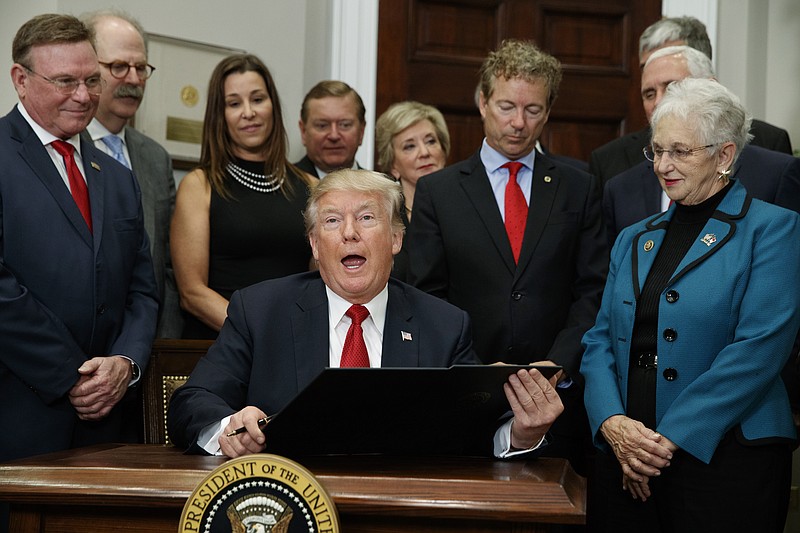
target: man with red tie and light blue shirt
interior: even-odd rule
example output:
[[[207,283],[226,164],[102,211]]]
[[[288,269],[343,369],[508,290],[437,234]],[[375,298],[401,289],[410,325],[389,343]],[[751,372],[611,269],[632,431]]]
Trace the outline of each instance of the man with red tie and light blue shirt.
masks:
[[[168,432],[175,444],[196,451],[235,457],[262,451],[267,443],[258,421],[279,412],[326,367],[355,366],[386,367],[449,367],[453,365],[479,363],[473,351],[469,317],[464,311],[390,277],[393,259],[402,246],[404,228],[400,212],[404,207],[400,185],[372,171],[346,169],[332,172],[313,189],[305,213],[306,230],[319,271],[265,281],[236,292],[231,299],[226,320],[214,345],[197,365],[186,384],[172,395],[168,415]],[[494,434],[493,452],[496,457],[508,457],[544,448],[546,432],[564,408],[551,383],[536,369],[518,371],[509,377],[504,390],[514,417],[501,424]],[[487,433],[486,448],[493,441]]]
[[[0,121],[0,347],[0,424],[5,429],[0,436],[0,461],[87,445],[136,439],[135,430],[119,409],[130,385],[137,382],[148,361],[155,332],[158,300],[147,236],[145,232],[138,184],[132,173],[82,139],[79,134],[91,120],[104,86],[88,27],[72,16],[51,14],[34,17],[21,27],[13,40],[11,77],[20,103]]]
[[[604,284],[608,260],[600,212],[599,188],[592,176],[534,150],[556,98],[562,71],[557,60],[526,41],[508,40],[485,60],[480,72],[479,110],[483,119],[485,138],[480,150],[470,158],[424,177],[418,181],[408,237],[410,283],[467,311],[473,323],[476,352],[484,364],[499,361],[516,364],[552,362],[564,367],[558,390],[566,410],[551,429],[554,440],[544,454],[569,458],[577,471],[584,471],[585,454],[591,452],[579,373],[582,350],[579,340],[594,322]]]

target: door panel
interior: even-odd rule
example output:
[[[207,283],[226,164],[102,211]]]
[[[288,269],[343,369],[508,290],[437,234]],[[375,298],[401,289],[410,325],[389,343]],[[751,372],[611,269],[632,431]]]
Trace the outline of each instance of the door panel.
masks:
[[[623,134],[643,128],[646,122],[639,94],[638,37],[645,28],[661,16],[661,0],[598,0],[592,3],[575,0],[385,0],[380,3],[377,115],[381,114],[391,103],[411,99],[434,105],[445,115],[453,139],[449,163],[464,159],[476,151],[483,136],[481,120],[475,102],[478,69],[486,55],[506,38],[530,39],[561,61],[564,75],[560,90],[541,140],[552,152],[587,160],[593,149]]]

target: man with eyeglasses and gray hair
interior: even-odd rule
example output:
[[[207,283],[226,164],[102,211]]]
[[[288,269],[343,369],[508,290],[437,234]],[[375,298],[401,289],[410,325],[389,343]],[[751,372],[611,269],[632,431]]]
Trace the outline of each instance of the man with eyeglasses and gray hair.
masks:
[[[121,415],[127,391],[140,380],[147,364],[156,327],[158,298],[148,240],[144,228],[140,188],[132,172],[79,136],[93,117],[105,86],[90,30],[76,17],[57,14],[38,15],[22,25],[13,40],[11,77],[20,102],[0,122],[0,347],[0,428],[0,461],[104,442],[135,441],[137,428]]]
[[[712,55],[712,46],[704,24],[694,17],[684,16],[682,17],[665,17],[652,24],[641,34],[639,42],[639,63],[642,70],[650,55],[660,49],[670,46],[685,45],[701,52],[711,61]],[[612,178],[639,163],[643,147],[649,142],[650,130],[649,126],[641,130],[632,132],[615,139],[592,151],[589,163],[590,172],[598,178],[601,184],[605,184]],[[754,119],[751,128],[753,138],[749,144],[792,155],[791,141],[786,130],[759,120]]]
[[[95,33],[95,47],[105,88],[100,97],[96,115],[83,134],[85,139],[94,142],[95,146],[133,170],[141,188],[145,225],[149,239],[161,304],[156,337],[180,338],[183,326],[178,294],[169,253],[169,229],[175,202],[176,189],[170,155],[160,144],[128,124],[138,110],[142,101],[147,81],[156,69],[148,63],[146,34],[139,22],[125,12],[114,10],[101,10],[84,14],[79,18]]]
[[[644,152],[639,148],[639,163],[609,180],[605,185],[603,193],[603,208],[608,240],[611,247],[622,229],[649,216],[666,210],[670,205],[669,200],[661,189],[653,169],[652,156],[647,154],[649,138]],[[732,178],[739,178],[751,196],[795,211],[800,212],[800,159],[786,154],[749,144],[743,149],[732,170]],[[671,83],[687,78],[715,79],[715,74],[710,59],[703,53],[688,46],[673,46],[657,50],[649,57],[642,71],[642,101],[648,121]]]

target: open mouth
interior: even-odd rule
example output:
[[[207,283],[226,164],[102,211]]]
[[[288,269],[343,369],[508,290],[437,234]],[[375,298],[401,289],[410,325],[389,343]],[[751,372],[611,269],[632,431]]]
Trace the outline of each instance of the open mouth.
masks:
[[[347,269],[352,270],[358,269],[360,267],[366,262],[366,258],[362,256],[356,255],[349,255],[342,259],[342,263]]]

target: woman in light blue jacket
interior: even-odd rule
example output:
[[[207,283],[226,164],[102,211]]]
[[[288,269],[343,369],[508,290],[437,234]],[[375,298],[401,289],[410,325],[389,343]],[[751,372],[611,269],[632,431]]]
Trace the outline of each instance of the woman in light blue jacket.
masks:
[[[747,141],[750,119],[735,95],[713,80],[687,79],[670,84],[652,116],[653,141],[645,150],[665,193],[674,203],[667,211],[624,229],[613,247],[609,274],[596,324],[583,338],[585,351],[581,371],[586,381],[585,401],[595,442],[601,450],[590,486],[588,520],[593,531],[676,531],[783,531],[789,496],[792,445],[796,436],[787,395],[779,374],[791,352],[800,322],[800,215],[751,198],[740,183],[729,179],[731,167]]]

